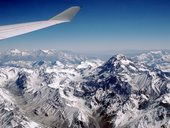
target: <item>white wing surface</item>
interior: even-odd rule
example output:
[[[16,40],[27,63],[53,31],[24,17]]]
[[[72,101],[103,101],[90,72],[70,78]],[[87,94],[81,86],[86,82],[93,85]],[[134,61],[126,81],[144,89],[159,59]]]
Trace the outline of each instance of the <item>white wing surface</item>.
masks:
[[[0,26],[0,40],[16,36],[20,35],[34,31],[45,28],[51,26],[62,23],[66,22],[70,22],[73,18],[78,12],[80,9],[80,7],[76,6],[74,7],[72,7],[68,9],[54,17],[50,19],[45,21],[41,21],[25,23],[9,25]]]

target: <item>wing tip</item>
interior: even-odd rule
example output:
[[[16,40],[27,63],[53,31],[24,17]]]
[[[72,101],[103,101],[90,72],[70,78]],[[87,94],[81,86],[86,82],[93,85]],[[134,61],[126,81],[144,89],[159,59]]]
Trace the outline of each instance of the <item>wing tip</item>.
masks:
[[[72,20],[79,11],[80,10],[80,6],[73,6],[69,8],[62,12],[50,19],[51,20],[56,20],[68,22]]]

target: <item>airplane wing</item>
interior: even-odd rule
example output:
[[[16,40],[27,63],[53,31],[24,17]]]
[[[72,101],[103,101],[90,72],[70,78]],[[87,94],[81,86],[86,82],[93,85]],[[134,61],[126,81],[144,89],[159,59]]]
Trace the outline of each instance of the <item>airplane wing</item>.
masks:
[[[17,24],[9,25],[0,26],[0,40],[16,36],[20,35],[34,31],[45,28],[51,26],[62,23],[66,22],[70,22],[78,12],[80,9],[80,7],[76,6],[74,7],[72,7],[66,10],[54,17],[48,20],[42,21],[33,22]]]

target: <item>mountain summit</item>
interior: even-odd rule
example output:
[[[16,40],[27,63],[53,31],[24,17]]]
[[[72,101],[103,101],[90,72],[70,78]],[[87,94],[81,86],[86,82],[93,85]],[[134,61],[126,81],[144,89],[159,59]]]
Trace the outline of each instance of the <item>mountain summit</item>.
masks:
[[[127,127],[136,128],[165,127],[170,127],[170,81],[165,72],[137,59],[139,57],[129,58],[120,54],[111,57],[108,61],[104,62],[98,59],[93,59],[79,56],[75,54],[71,54],[62,52],[58,53],[54,51],[27,51],[28,54],[22,54],[22,58],[19,60],[23,51],[14,50],[16,54],[15,56],[9,55],[10,52],[1,54],[1,58],[0,79],[0,127],[5,128],[21,127],[26,128],[55,128],[66,128],[64,127],[72,128],[76,127],[81,128],[123,128]],[[5,55],[12,59],[5,59]],[[55,60],[51,59],[50,57],[55,57]]]

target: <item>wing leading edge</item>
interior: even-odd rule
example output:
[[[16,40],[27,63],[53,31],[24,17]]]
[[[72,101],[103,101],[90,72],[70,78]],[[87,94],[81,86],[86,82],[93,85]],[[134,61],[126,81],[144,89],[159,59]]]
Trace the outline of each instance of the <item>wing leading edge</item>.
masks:
[[[80,9],[80,7],[76,6],[74,7],[72,7],[66,10],[54,17],[50,19],[45,21],[41,21],[25,23],[10,25],[0,26],[0,40],[16,36],[20,35],[34,31],[45,28],[51,26],[62,23],[66,22],[70,22],[79,11]]]

